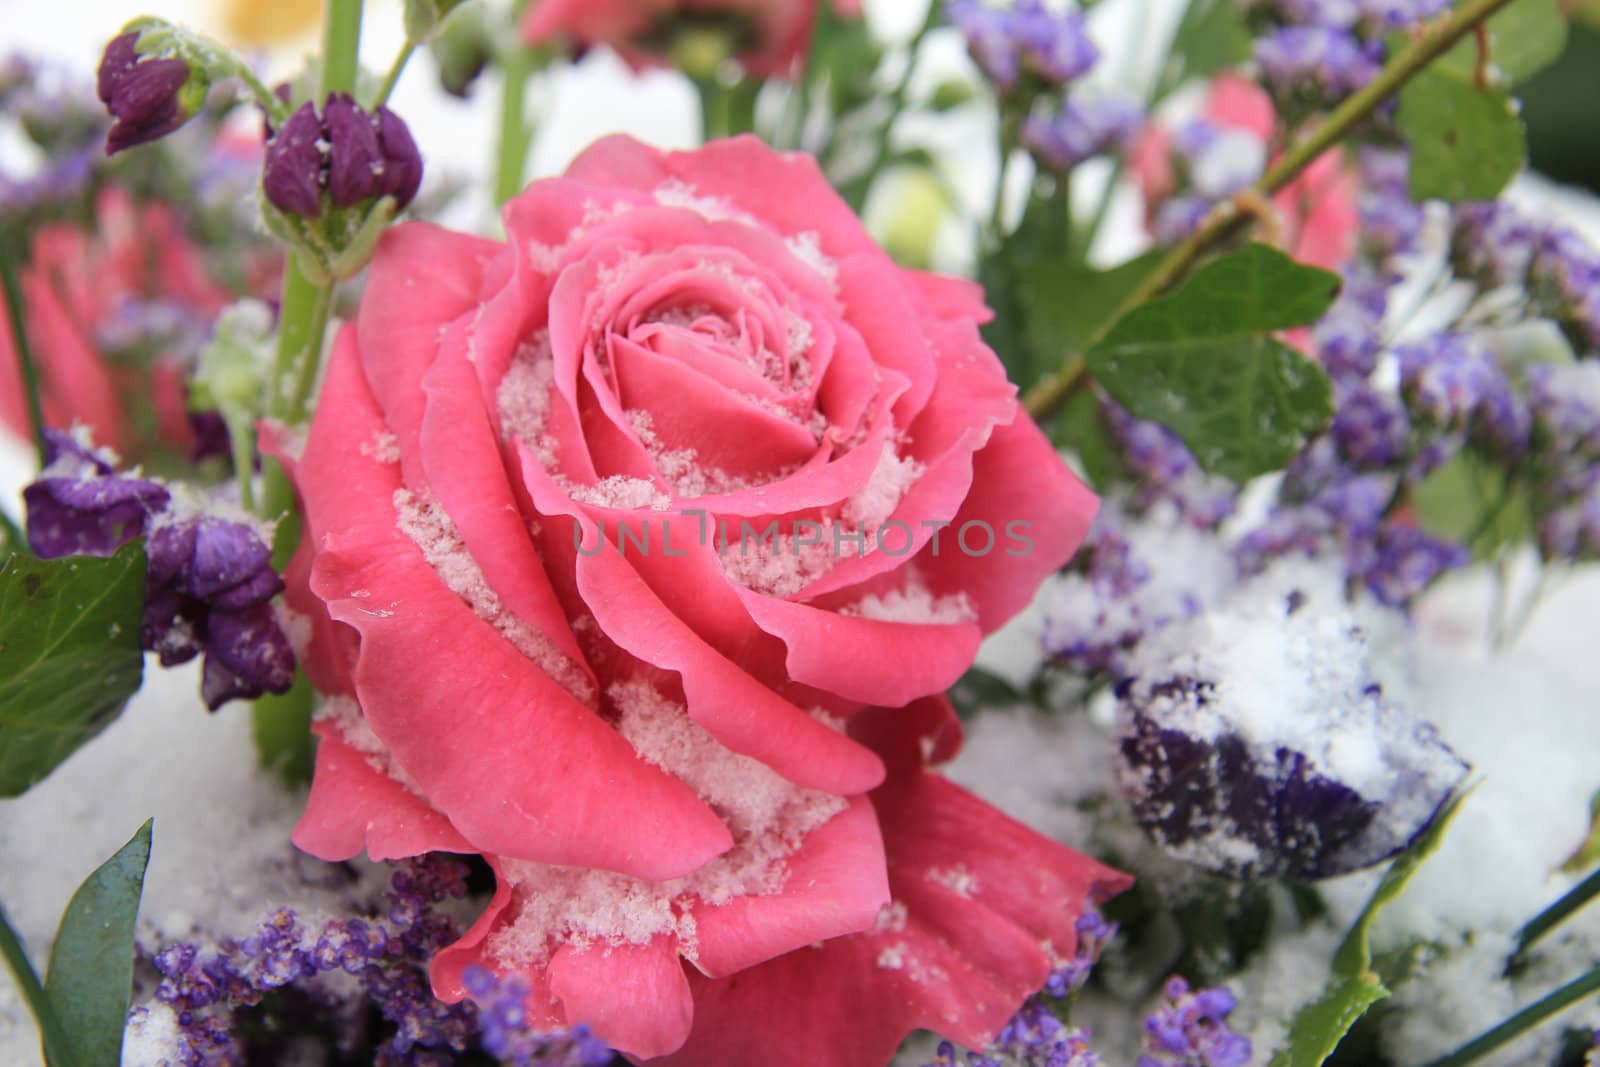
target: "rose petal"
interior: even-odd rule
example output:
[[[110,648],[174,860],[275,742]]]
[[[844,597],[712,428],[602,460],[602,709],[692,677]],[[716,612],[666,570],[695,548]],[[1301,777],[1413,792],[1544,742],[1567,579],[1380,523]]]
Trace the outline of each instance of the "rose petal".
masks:
[[[593,946],[581,950],[566,944],[553,955],[548,968],[550,991],[563,1003],[568,1020],[585,1022],[613,1048],[640,1059],[652,1059],[676,1051],[687,1037],[694,1018],[694,1003],[673,936],[659,935],[647,945]]]
[[[374,765],[372,758],[351,746],[337,727],[321,721],[312,727],[320,739],[311,791],[291,839],[298,848],[327,861],[344,861],[364,851],[374,861],[392,860],[435,851],[471,853],[477,850],[423,799]]]

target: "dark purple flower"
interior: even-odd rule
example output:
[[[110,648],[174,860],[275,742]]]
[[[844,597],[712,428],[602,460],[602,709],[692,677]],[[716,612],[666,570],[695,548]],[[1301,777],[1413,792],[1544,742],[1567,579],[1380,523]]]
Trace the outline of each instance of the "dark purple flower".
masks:
[[[366,112],[346,93],[329,94],[320,119],[310,101],[302,105],[268,142],[262,185],[268,200],[281,211],[310,218],[321,217],[323,190],[335,208],[350,208],[376,197],[393,197],[402,209],[414,198],[421,184],[422,159],[403,119],[385,107],[374,115]]]
[[[1275,612],[1256,608],[1211,613],[1168,628],[1139,647],[1120,693],[1119,783],[1137,821],[1170,855],[1202,869],[1238,879],[1285,877],[1300,880],[1327,878],[1372,865],[1401,851],[1422,832],[1468,769],[1430,727],[1387,698],[1367,669],[1365,639],[1346,613],[1307,608],[1304,593]]]
[[[313,104],[306,102],[297,109],[267,143],[262,180],[265,196],[279,211],[311,218],[318,218],[322,211],[319,193],[323,180],[323,146],[318,144],[324,134]]]
[[[116,472],[114,457],[97,450],[68,432],[45,428],[46,468],[23,492],[27,510],[27,536],[33,551],[43,559],[72,555],[110,556],[130,541],[144,534],[151,518],[165,509],[170,498],[166,489],[152,481]]]
[[[194,71],[184,59],[145,57],[137,51],[138,31],[118,35],[107,45],[98,71],[97,94],[115,119],[106,141],[106,154],[113,154],[126,148],[158,139],[173,131],[191,118],[203,100],[206,84],[203,73]]]

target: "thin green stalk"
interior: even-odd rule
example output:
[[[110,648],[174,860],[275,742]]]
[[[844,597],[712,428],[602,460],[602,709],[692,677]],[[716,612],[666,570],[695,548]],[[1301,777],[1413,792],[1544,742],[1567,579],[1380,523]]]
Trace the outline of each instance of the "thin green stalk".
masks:
[[[1460,7],[1435,21],[1395,55],[1372,82],[1340,104],[1312,134],[1293,144],[1241,198],[1267,199],[1290,183],[1326,151],[1338,143],[1378,107],[1439,56],[1512,0],[1468,0]],[[1120,317],[1178,282],[1212,245],[1228,237],[1248,221],[1250,216],[1223,204],[1188,238],[1170,250],[1121,305],[1096,337],[1091,338],[1084,348],[1090,349]],[[1064,368],[1031,388],[1024,397],[1024,406],[1036,419],[1051,415],[1067,397],[1070,385]]]
[[[19,938],[9,923],[3,908],[0,908],[0,955],[4,958],[20,992],[35,1018],[50,1067],[77,1067],[66,1033],[37,974],[29,961]]]
[[[1556,990],[1445,1056],[1433,1061],[1425,1067],[1464,1067],[1527,1032],[1578,1001],[1600,990],[1600,967]]]
[[[351,93],[355,91],[359,66],[359,53],[363,0],[326,0],[324,23],[321,86],[323,95],[336,92]]]
[[[1508,964],[1515,963],[1536,942],[1600,894],[1600,870],[1596,870],[1529,921],[1518,931],[1516,948]]]
[[[37,366],[28,342],[23,304],[18,275],[20,260],[15,244],[9,240],[0,240],[0,283],[8,313],[9,329],[19,365],[40,466],[45,465],[46,445],[44,434],[45,425],[41,397],[41,388]]]
[[[533,137],[526,115],[527,83],[536,66],[536,55],[533,51],[518,44],[511,47],[500,62],[502,82],[494,195],[496,205],[504,204],[523,189],[527,160]]]
[[[868,192],[889,153],[893,130],[905,108],[913,76],[917,68],[923,43],[928,34],[939,24],[943,0],[931,0],[923,21],[908,42],[906,66],[888,96],[889,112],[876,132],[871,159],[859,179],[850,183],[846,198],[856,210],[860,210]]]
[[[290,393],[286,413],[287,421],[292,424],[304,421],[308,414],[311,397],[322,363],[321,355],[332,305],[333,289],[332,284],[317,287],[309,317],[304,353],[295,370],[293,387]]]
[[[0,544],[5,544],[11,552],[16,552],[24,554],[31,554],[31,547],[23,530],[4,508],[0,506]],[[0,562],[5,561],[0,556]]]
[[[372,111],[386,105],[390,98],[400,77],[417,46],[414,42],[407,41],[391,65],[372,103]]]

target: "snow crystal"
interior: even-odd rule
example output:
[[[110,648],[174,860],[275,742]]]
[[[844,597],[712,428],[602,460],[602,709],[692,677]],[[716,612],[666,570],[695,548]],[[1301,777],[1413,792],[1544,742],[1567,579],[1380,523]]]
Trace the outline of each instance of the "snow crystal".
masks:
[[[557,443],[552,436],[545,433],[545,426],[549,413],[554,382],[554,368],[548,329],[541,329],[519,347],[496,390],[496,404],[503,436],[508,440],[521,440],[545,468],[554,466]]]
[[[804,231],[787,237],[785,241],[790,251],[796,258],[809,267],[836,289],[837,284],[838,264],[822,250],[820,235],[815,231]]]
[[[753,216],[735,206],[726,198],[703,195],[691,184],[678,179],[672,179],[655,188],[653,196],[658,204],[692,211],[708,221],[736,221],[754,226],[759,224]]]
[[[378,432],[372,441],[363,443],[360,447],[360,453],[381,462],[390,464],[399,462],[401,455],[396,435],[388,432]]]
[[[913,581],[908,581],[906,588],[890,590],[880,594],[869,594],[857,602],[842,609],[839,614],[889,622],[924,624],[953,624],[976,621],[977,613],[970,596],[964,592],[935,597],[928,589]]]
[[[506,607],[471,554],[445,509],[428,493],[415,493],[402,488],[395,491],[393,499],[399,529],[419,547],[428,563],[444,583],[511,644],[581,702],[593,706],[596,694],[592,683],[583,669],[552,643],[550,638]]]
[[[685,782],[724,820],[735,840],[732,848],[689,875],[663,882],[651,882],[609,871],[555,866],[507,859],[504,875],[516,889],[517,918],[489,938],[489,954],[507,964],[542,963],[558,945],[644,945],[660,934],[674,934],[684,957],[695,959],[694,908],[700,904],[721,905],[739,897],[781,893],[788,876],[786,862],[807,834],[843,811],[847,802],[841,797],[796,787],[759,762],[728,750],[688,717],[685,707],[664,698],[647,682],[631,682],[612,687],[607,693],[619,712],[618,730],[644,759]]]
[[[392,779],[417,796],[426,796],[419,784],[402,768],[389,750],[373,731],[356,701],[346,696],[327,697],[319,706],[315,714],[316,721],[328,723],[334,726],[345,743],[363,755],[368,765],[380,773]]]
[[[841,515],[844,520],[870,531],[874,530],[891,517],[906,493],[922,475],[925,469],[921,463],[911,458],[900,458],[893,442],[885,442],[881,458],[865,485],[845,503]]]
[[[733,475],[718,468],[702,465],[694,448],[668,449],[660,440],[654,429],[653,418],[648,411],[628,410],[626,416],[661,477],[671,486],[677,497],[684,499],[738,492],[766,484],[785,475],[786,471],[776,472],[771,478],[749,479]]]
[[[924,875],[928,881],[946,888],[964,898],[970,898],[978,891],[979,883],[976,875],[963,865],[957,864],[948,868],[930,868]]]

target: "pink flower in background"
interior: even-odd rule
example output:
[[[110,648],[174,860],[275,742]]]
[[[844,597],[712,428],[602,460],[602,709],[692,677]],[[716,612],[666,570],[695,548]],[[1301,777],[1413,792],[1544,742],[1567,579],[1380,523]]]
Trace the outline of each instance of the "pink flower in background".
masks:
[[[739,31],[741,60],[755,73],[780,76],[791,72],[808,47],[818,0],[536,0],[522,24],[523,39],[535,44],[564,36],[584,46],[603,44],[613,47],[636,68],[661,64],[663,30],[671,20],[699,23],[725,20]],[[853,18],[861,13],[860,0],[831,0],[835,12]]]
[[[61,428],[80,422],[93,428],[96,441],[126,453],[142,453],[155,435],[181,449],[191,445],[182,368],[160,352],[152,362],[120,362],[106,357],[103,332],[114,328],[118,316],[133,307],[157,305],[174,319],[174,329],[189,323],[209,323],[227,300],[226,292],[207,278],[198,249],[190,243],[171,208],[159,203],[138,203],[124,190],[109,187],[99,194],[93,233],[65,223],[45,226],[34,237],[29,264],[20,279],[28,338],[39,373],[45,422]],[[31,434],[25,391],[10,329],[0,329],[0,421],[22,437]],[[142,402],[152,406],[156,426],[141,427],[130,411]]]
[[[527,975],[532,1017],[551,1026],[584,1021],[629,1056],[706,1067],[755,1063],[878,1067],[916,1026],[980,1047],[1071,949],[1084,900],[1121,889],[1124,877],[1032,833],[926,769],[954,755],[960,731],[943,693],[971,664],[979,639],[1019,610],[1082,540],[1096,504],[1026,415],[976,327],[987,314],[974,285],[900,269],[871,241],[807,156],[775,153],[749,137],[670,154],[618,137],[591,146],[562,178],[536,182],[506,207],[504,245],[416,223],[393,229],[380,243],[357,321],[340,335],[304,452],[291,459],[308,530],[290,577],[292,603],[314,620],[307,670],[326,694],[315,784],[295,842],[324,859],[402,857],[435,850],[484,854],[499,878],[495,900],[466,936],[434,961],[435,991],[459,1000],[469,965]]]
[[[1317,159],[1302,174],[1271,199],[1282,228],[1280,244],[1294,259],[1336,271],[1353,255],[1359,223],[1357,179],[1334,148]],[[1214,78],[1200,116],[1215,127],[1245,134],[1263,149],[1269,148],[1277,120],[1269,95],[1258,86],[1237,74],[1226,72]],[[1173,133],[1151,122],[1131,155],[1131,168],[1142,189],[1152,216],[1159,205],[1176,192],[1177,179],[1171,161]]]

